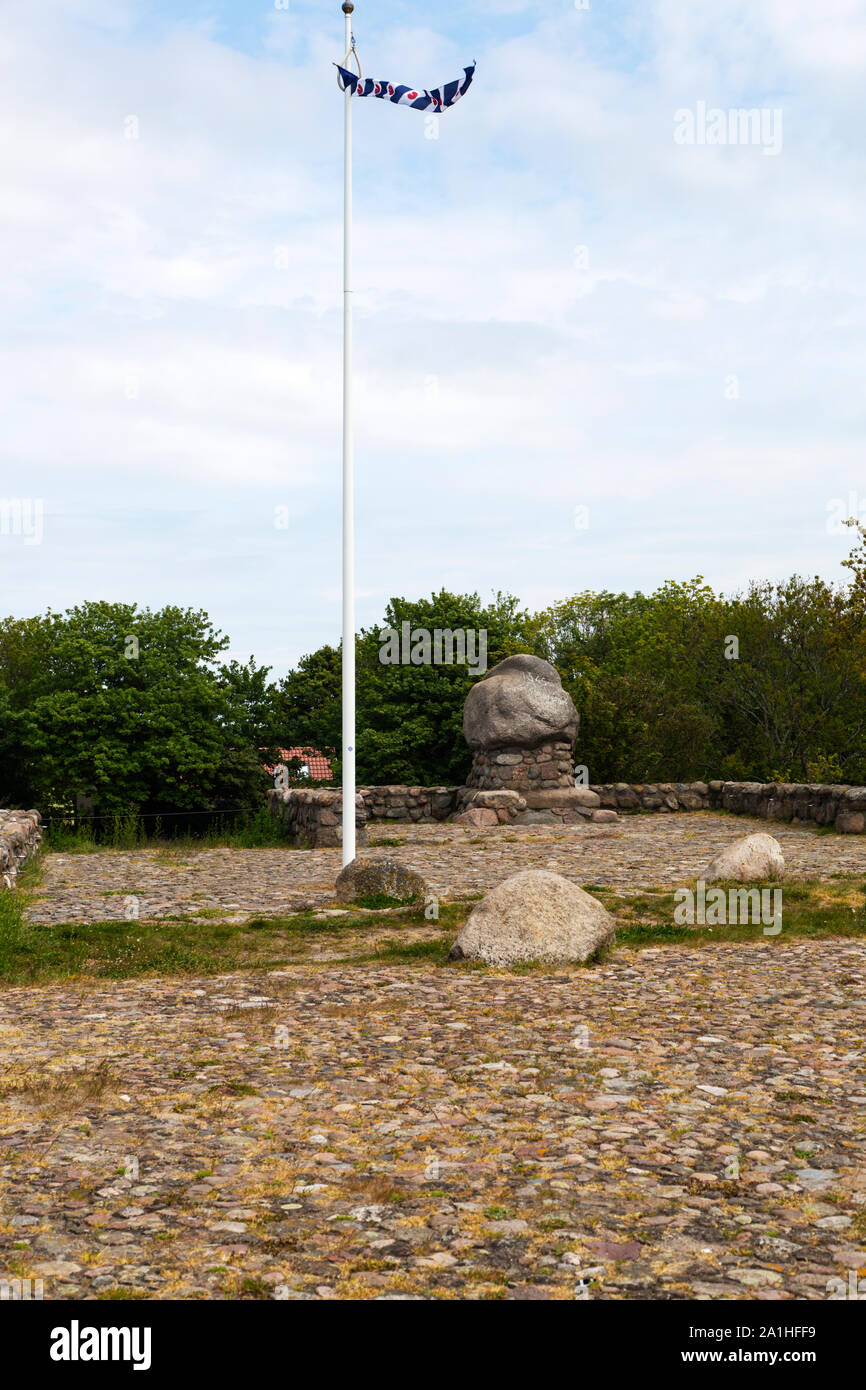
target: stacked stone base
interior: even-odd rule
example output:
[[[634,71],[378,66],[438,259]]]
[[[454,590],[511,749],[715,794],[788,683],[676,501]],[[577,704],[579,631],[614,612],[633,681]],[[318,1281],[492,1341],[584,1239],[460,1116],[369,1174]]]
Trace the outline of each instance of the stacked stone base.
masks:
[[[523,795],[511,790],[479,791],[467,786],[458,790],[456,823],[478,828],[500,824],[530,825],[535,824],[572,824],[587,820],[597,823],[613,823],[619,818],[615,812],[602,808],[599,796],[589,788],[573,787],[528,791]]]
[[[512,790],[524,795],[529,790],[569,789],[574,787],[574,769],[571,744],[563,742],[550,742],[531,749],[516,746],[474,751],[472,768],[467,779],[466,787],[483,790]]]
[[[530,791],[526,793],[527,811],[520,819],[521,824],[546,823],[576,824],[585,821],[591,821],[596,824],[611,823],[618,819],[616,812],[611,809],[603,807],[598,793],[592,787],[572,787],[553,790]]]
[[[507,790],[479,790],[464,786],[457,790],[457,813],[454,818],[455,822],[471,828],[480,828],[512,823],[519,820],[527,805],[525,798],[515,791]]]
[[[41,841],[41,817],[38,811],[0,810],[0,889],[13,889],[18,871],[22,864],[38,851]]]

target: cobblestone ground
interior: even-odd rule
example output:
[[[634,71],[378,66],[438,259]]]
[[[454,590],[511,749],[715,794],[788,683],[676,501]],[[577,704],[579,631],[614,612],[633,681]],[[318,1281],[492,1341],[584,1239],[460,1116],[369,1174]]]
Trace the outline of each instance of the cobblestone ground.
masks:
[[[719,847],[746,834],[769,829],[765,820],[703,812],[623,817],[617,825],[470,830],[450,824],[372,826],[370,840],[388,843],[363,854],[399,854],[400,861],[419,871],[442,899],[454,901],[483,893],[507,876],[526,868],[551,868],[581,884],[609,885],[621,891],[694,882]],[[45,882],[28,915],[36,922],[101,921],[124,917],[123,895],[137,895],[141,917],[156,918],[208,908],[223,908],[228,913],[278,914],[320,905],[331,899],[340,864],[340,850],[214,850],[202,851],[149,850],[48,857]],[[866,872],[866,837],[823,835],[813,828],[769,827],[782,846],[789,875],[805,879]]]
[[[307,958],[270,973],[14,988],[0,993],[0,1271],[43,1279],[45,1298],[92,1297],[134,1290],[148,1297],[823,1299],[866,1273],[866,1064],[863,1041],[866,941],[765,941],[747,944],[616,950],[602,967],[512,975],[454,966],[317,963]],[[634,887],[693,879],[719,842],[757,827],[739,817],[636,817],[613,828],[465,834],[450,827],[388,831],[444,898],[479,891],[518,868],[552,863],[578,880]],[[337,861],[333,852],[210,851],[171,865],[156,853],[49,858],[40,920],[108,917],[103,891],[139,891],[156,914],[208,905],[276,912],[301,899],[327,900]],[[778,828],[792,873],[808,877],[866,871],[863,841]]]

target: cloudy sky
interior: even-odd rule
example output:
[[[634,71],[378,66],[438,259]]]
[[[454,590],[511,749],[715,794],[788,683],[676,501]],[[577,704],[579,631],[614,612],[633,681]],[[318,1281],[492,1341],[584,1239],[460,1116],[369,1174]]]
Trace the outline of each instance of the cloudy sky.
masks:
[[[479,62],[471,93],[432,130],[422,114],[371,100],[355,104],[358,626],[377,621],[390,594],[509,589],[534,608],[585,588],[645,589],[700,573],[723,591],[797,571],[837,579],[851,540],[831,519],[865,505],[866,8],[860,0],[587,0],[356,1],[355,32],[365,73],[429,88]],[[0,40],[0,396],[0,499],[43,508],[39,544],[7,505],[0,541],[1,612],[21,616],[94,598],[203,607],[230,637],[234,656],[254,654],[281,674],[305,652],[339,639],[342,106],[330,61],[342,57],[343,20],[337,0],[88,0],[4,0]],[[765,110],[752,143],[708,143],[700,111]]]

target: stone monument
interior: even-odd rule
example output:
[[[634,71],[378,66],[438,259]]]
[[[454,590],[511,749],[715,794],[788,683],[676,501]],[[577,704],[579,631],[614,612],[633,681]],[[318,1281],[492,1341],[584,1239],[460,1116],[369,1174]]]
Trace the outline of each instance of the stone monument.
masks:
[[[471,689],[464,705],[463,733],[473,752],[473,763],[466,786],[481,790],[511,790],[523,795],[574,788],[573,752],[580,717],[554,666],[540,658],[521,653],[499,662]]]
[[[600,824],[617,820],[616,812],[600,809],[600,796],[587,787],[575,786],[573,752],[579,724],[578,713],[554,666],[535,656],[520,653],[497,664],[470,691],[464,706],[463,733],[474,754],[468,781],[457,793],[457,822],[472,828],[504,823],[571,823],[589,819]]]

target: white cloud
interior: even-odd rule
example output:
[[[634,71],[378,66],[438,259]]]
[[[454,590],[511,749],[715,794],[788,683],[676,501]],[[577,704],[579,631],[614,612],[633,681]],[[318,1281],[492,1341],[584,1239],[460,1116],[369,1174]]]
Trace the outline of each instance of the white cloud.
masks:
[[[704,8],[658,0],[621,15],[510,5],[513,24],[492,33],[487,3],[455,8],[448,36],[378,18],[380,38],[365,45],[365,67],[437,82],[478,56],[480,76],[465,103],[442,118],[436,142],[416,114],[360,102],[356,108],[356,319],[360,622],[378,618],[383,593],[511,587],[532,602],[591,586],[643,587],[699,569],[720,585],[799,567],[836,575],[841,543],[823,533],[826,497],[866,488],[860,449],[863,354],[864,93],[854,73],[864,53],[866,18],[859,3],[761,0]],[[53,514],[43,547],[3,551],[6,605],[17,613],[104,593],[158,603],[193,595],[231,634],[234,648],[297,654],[338,633],[341,105],[327,74],[335,37],[281,15],[262,16],[262,48],[243,52],[178,5],[167,30],[138,32],[138,7],[71,0],[58,8],[12,5],[0,41],[0,176],[4,184],[3,285],[4,495],[45,495]],[[784,108],[784,151],[772,160],[756,148],[677,147],[673,112],[700,99],[726,107],[767,103]],[[273,534],[273,506],[292,508],[290,536]],[[575,536],[575,505],[592,506],[591,531]]]

